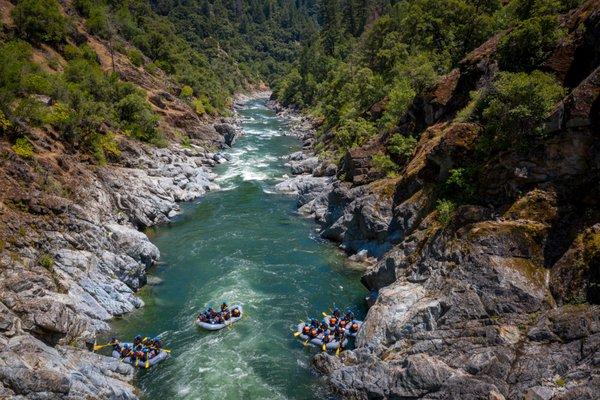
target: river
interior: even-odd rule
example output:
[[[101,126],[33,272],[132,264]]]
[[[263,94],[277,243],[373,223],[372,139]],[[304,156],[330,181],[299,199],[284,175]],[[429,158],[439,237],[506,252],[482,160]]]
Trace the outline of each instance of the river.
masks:
[[[345,265],[345,258],[335,246],[320,239],[314,223],[297,215],[294,198],[274,193],[272,189],[289,171],[281,157],[301,149],[298,139],[285,135],[288,123],[267,108],[264,100],[250,100],[240,111],[245,133],[230,151],[231,162],[217,167],[218,181],[224,190],[210,193],[196,202],[182,205],[182,214],[169,224],[155,228],[148,234],[161,251],[161,263],[149,272],[163,283],[144,288],[140,293],[147,306],[114,322],[113,333],[122,340],[130,340],[137,333],[148,336],[161,335],[165,347],[172,350],[172,357],[152,369],[138,372],[136,382],[144,399],[326,399],[331,397],[321,379],[310,368],[310,358],[320,350],[305,346],[292,335],[292,328],[308,316],[317,316],[334,304],[341,307],[351,306],[358,315],[364,315],[363,303],[366,291],[359,282],[360,272]],[[223,301],[244,306],[245,317],[231,328],[214,333],[199,330],[194,324],[195,315],[209,304],[216,307]]]

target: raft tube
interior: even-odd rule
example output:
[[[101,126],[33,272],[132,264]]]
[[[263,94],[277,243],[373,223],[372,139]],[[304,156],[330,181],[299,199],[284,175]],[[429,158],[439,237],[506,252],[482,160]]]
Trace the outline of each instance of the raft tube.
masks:
[[[119,351],[113,350],[112,357],[119,359],[126,363],[139,368],[146,369],[146,362],[140,360],[137,364],[135,359],[132,360],[130,356],[123,359],[121,359]],[[168,358],[169,354],[166,352],[161,350],[158,354],[148,361],[148,368],[158,364]],[[121,343],[121,347],[127,344],[133,347],[133,343]]]
[[[301,334],[297,336],[304,341],[308,341],[308,343],[314,346],[321,348],[323,344],[323,339],[324,335],[320,334],[316,337],[311,339],[306,335],[303,332],[304,323],[300,323],[297,327],[297,331]],[[326,344],[326,350],[336,350],[341,345],[337,339]],[[342,347],[346,347],[348,340],[346,337],[342,343]]]
[[[195,320],[196,325],[206,330],[213,331],[221,330],[229,325],[233,324],[239,321],[243,316],[243,311],[242,306],[236,305],[229,308],[230,312],[236,309],[240,310],[240,317],[230,317],[230,319],[221,324],[216,324],[208,322],[203,322],[197,319]]]

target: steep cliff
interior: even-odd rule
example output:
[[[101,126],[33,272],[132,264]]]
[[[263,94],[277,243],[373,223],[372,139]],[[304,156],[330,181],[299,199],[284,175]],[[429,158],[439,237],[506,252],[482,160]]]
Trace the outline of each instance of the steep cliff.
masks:
[[[338,179],[301,176],[279,186],[284,192],[299,191],[301,209],[323,223],[322,236],[341,243],[349,252],[371,262],[362,281],[372,292],[371,305],[354,350],[336,356],[321,354],[315,357],[314,365],[328,376],[332,386],[343,398],[446,399],[592,399],[600,396],[600,326],[598,245],[600,224],[599,82],[600,2],[591,0],[560,18],[565,34],[539,68],[553,75],[567,88],[566,94],[543,119],[543,135],[522,138],[522,143],[489,149],[487,121],[465,118],[465,111],[474,106],[473,93],[490,93],[499,79],[498,44],[510,31],[499,33],[465,57],[453,71],[416,97],[398,124],[400,134],[417,136],[418,144],[397,175],[384,178],[374,159],[389,147],[392,135],[383,132],[361,146],[350,150],[341,160]],[[503,133],[517,139],[517,130]]]

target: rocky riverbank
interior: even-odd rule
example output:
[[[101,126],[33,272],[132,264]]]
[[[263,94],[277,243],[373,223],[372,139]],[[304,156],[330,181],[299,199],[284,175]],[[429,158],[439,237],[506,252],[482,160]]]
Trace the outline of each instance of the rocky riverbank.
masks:
[[[167,148],[159,148],[120,138],[121,157],[118,162],[103,166],[88,164],[78,155],[48,153],[44,158],[26,161],[14,156],[2,159],[0,171],[4,189],[0,205],[2,236],[0,299],[2,314],[0,325],[0,397],[24,396],[28,398],[136,398],[135,389],[131,385],[133,370],[119,361],[89,352],[84,347],[85,340],[93,340],[97,333],[108,329],[108,320],[144,305],[134,293],[146,283],[146,274],[159,257],[159,251],[140,230],[153,225],[166,222],[180,211],[178,203],[196,198],[211,190],[219,190],[210,167],[225,161],[223,157],[194,144],[186,147],[173,143]],[[238,131],[226,121],[203,126],[215,148],[232,144]],[[56,146],[52,139],[40,136],[37,145]]]
[[[452,169],[476,159],[476,142],[483,128],[475,123],[453,122],[456,112],[467,105],[469,91],[485,88],[497,72],[494,53],[498,40],[496,36],[466,57],[458,68],[429,90],[416,98],[401,127],[419,138],[415,151],[396,177],[385,177],[371,162],[386,144],[384,135],[348,152],[338,164],[339,170],[328,161],[317,161],[310,150],[314,140],[309,119],[296,124],[308,151],[290,156],[289,165],[296,175],[278,185],[280,191],[298,196],[299,211],[316,219],[322,226],[321,236],[339,243],[352,257],[372,261],[361,281],[375,294],[354,349],[336,357],[324,353],[316,356],[313,365],[327,376],[334,390],[343,398],[360,399],[595,399],[600,396],[600,321],[598,268],[600,235],[598,126],[598,59],[568,83],[575,86],[546,121],[553,137],[537,139],[528,149],[516,149],[480,162],[481,178],[477,183],[478,202],[461,204],[444,219],[437,208],[438,192]],[[546,63],[548,69],[561,79],[579,62],[577,53],[598,41],[598,1],[588,1],[562,21],[569,34]],[[587,31],[572,28],[584,24]]]

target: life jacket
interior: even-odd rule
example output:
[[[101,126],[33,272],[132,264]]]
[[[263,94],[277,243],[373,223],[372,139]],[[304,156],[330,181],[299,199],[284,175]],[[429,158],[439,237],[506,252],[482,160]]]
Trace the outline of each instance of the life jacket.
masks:
[[[225,312],[223,315],[223,317],[225,320],[229,320],[230,318],[230,314],[229,312]]]
[[[356,332],[359,328],[358,324],[357,323],[353,323],[350,328],[350,329],[352,332]]]
[[[313,329],[310,330],[310,336],[312,337],[316,337],[318,334],[319,333],[318,330],[317,330],[313,328]]]
[[[240,315],[240,310],[236,308],[236,310],[235,308],[232,312],[233,317],[239,317]]]
[[[342,320],[341,320],[339,324],[339,326],[343,328],[344,327],[346,326],[347,322],[348,321]]]
[[[305,325],[303,328],[303,333],[305,333],[305,334],[310,332],[310,327]]]
[[[333,317],[329,319],[329,322],[330,326],[335,326],[337,322],[337,319],[334,317]]]
[[[325,334],[327,335],[324,335],[323,340],[324,343],[329,343],[331,340],[331,336],[329,334]]]

